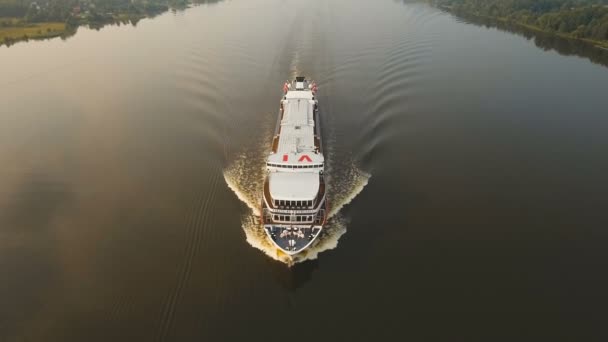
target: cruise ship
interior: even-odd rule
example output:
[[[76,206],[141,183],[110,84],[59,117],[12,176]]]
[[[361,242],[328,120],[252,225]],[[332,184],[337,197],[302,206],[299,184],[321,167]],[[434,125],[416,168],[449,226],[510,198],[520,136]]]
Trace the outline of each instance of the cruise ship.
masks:
[[[297,77],[293,82],[286,82],[283,88],[284,94],[282,98],[271,150],[266,163],[267,174],[264,184],[261,220],[268,238],[282,251],[289,255],[296,255],[309,247],[320,234],[327,219],[328,206],[326,196],[326,188],[324,178],[324,160],[321,136],[316,84],[303,77]]]

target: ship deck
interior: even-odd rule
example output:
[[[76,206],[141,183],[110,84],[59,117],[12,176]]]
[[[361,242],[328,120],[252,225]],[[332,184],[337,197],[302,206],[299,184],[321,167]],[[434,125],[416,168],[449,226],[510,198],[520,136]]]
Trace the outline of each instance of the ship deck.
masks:
[[[272,153],[277,153],[278,152],[281,139],[282,127],[281,123],[284,118],[285,114],[285,108],[281,107],[279,111],[277,126],[273,139],[272,144]],[[313,140],[315,149],[322,153],[322,140],[320,135],[319,122],[319,114],[316,108],[312,116],[312,123],[314,128],[315,126]]]
[[[313,226],[304,228],[305,227],[290,227],[276,226],[266,226],[265,229],[270,237],[277,246],[286,251],[294,254],[299,252],[306,248],[319,234],[322,228]]]

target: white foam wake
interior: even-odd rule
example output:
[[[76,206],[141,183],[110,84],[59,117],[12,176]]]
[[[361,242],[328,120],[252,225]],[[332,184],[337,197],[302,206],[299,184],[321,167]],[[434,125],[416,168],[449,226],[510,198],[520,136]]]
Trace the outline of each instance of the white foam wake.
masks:
[[[307,260],[316,259],[320,253],[336,248],[340,237],[346,233],[347,220],[340,214],[340,210],[357,196],[367,184],[370,176],[357,168],[352,162],[344,163],[336,174],[328,183],[328,196],[331,208],[328,222],[324,228],[322,233],[308,249],[295,256],[289,256],[282,252],[269,241],[259,219],[265,173],[265,156],[268,152],[264,149],[260,149],[257,153],[245,152],[238,156],[224,172],[224,177],[229,188],[233,190],[237,197],[251,209],[251,213],[243,216],[242,221],[242,227],[246,235],[247,242],[254,247],[262,251],[271,258],[290,265]]]

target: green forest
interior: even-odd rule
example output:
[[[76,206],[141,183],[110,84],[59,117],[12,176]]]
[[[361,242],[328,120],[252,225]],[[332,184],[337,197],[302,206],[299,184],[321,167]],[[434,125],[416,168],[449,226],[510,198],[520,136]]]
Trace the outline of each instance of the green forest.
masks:
[[[431,0],[432,3],[438,6],[456,14],[480,16],[518,24],[531,28],[564,36],[591,41],[603,46],[608,46],[608,0]]]
[[[66,36],[72,34],[78,26],[85,25],[92,27],[99,27],[112,23],[129,23],[134,24],[142,18],[156,15],[171,9],[185,8],[190,4],[208,3],[216,2],[220,0],[0,0],[0,43],[9,45],[15,42],[23,40],[48,38],[58,36]]]

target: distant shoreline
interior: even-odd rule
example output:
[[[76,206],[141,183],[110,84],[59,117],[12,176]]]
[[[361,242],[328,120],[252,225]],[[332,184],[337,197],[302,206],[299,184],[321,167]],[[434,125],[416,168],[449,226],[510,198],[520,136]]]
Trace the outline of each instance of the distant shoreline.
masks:
[[[49,39],[62,36],[68,33],[67,24],[59,22],[23,23],[17,19],[11,18],[9,19],[5,18],[0,20],[11,20],[15,25],[0,27],[0,47],[2,44],[9,45],[19,41],[26,41],[32,39]]]
[[[482,19],[491,20],[502,23],[520,26],[529,30],[551,35],[562,38],[574,40],[586,43],[602,50],[608,50],[608,41],[593,40],[593,39],[577,37],[570,34],[546,30],[534,25],[527,24],[519,21],[514,21],[504,17],[482,15],[460,9],[455,10],[453,6],[439,4],[431,2],[436,7],[454,15],[462,17],[468,16]]]
[[[139,7],[117,8],[107,8],[103,10],[89,2],[89,7],[79,6],[67,9],[67,14],[58,17],[46,16],[47,8],[37,8],[38,17],[30,17],[29,13],[23,17],[15,16],[8,16],[0,11],[0,46],[4,45],[9,46],[22,41],[51,39],[58,37],[66,38],[76,33],[77,29],[81,26],[97,29],[107,25],[120,24],[127,24],[136,25],[141,19],[154,17],[170,10],[185,9],[194,4],[219,1],[217,0],[172,0],[147,2]]]

